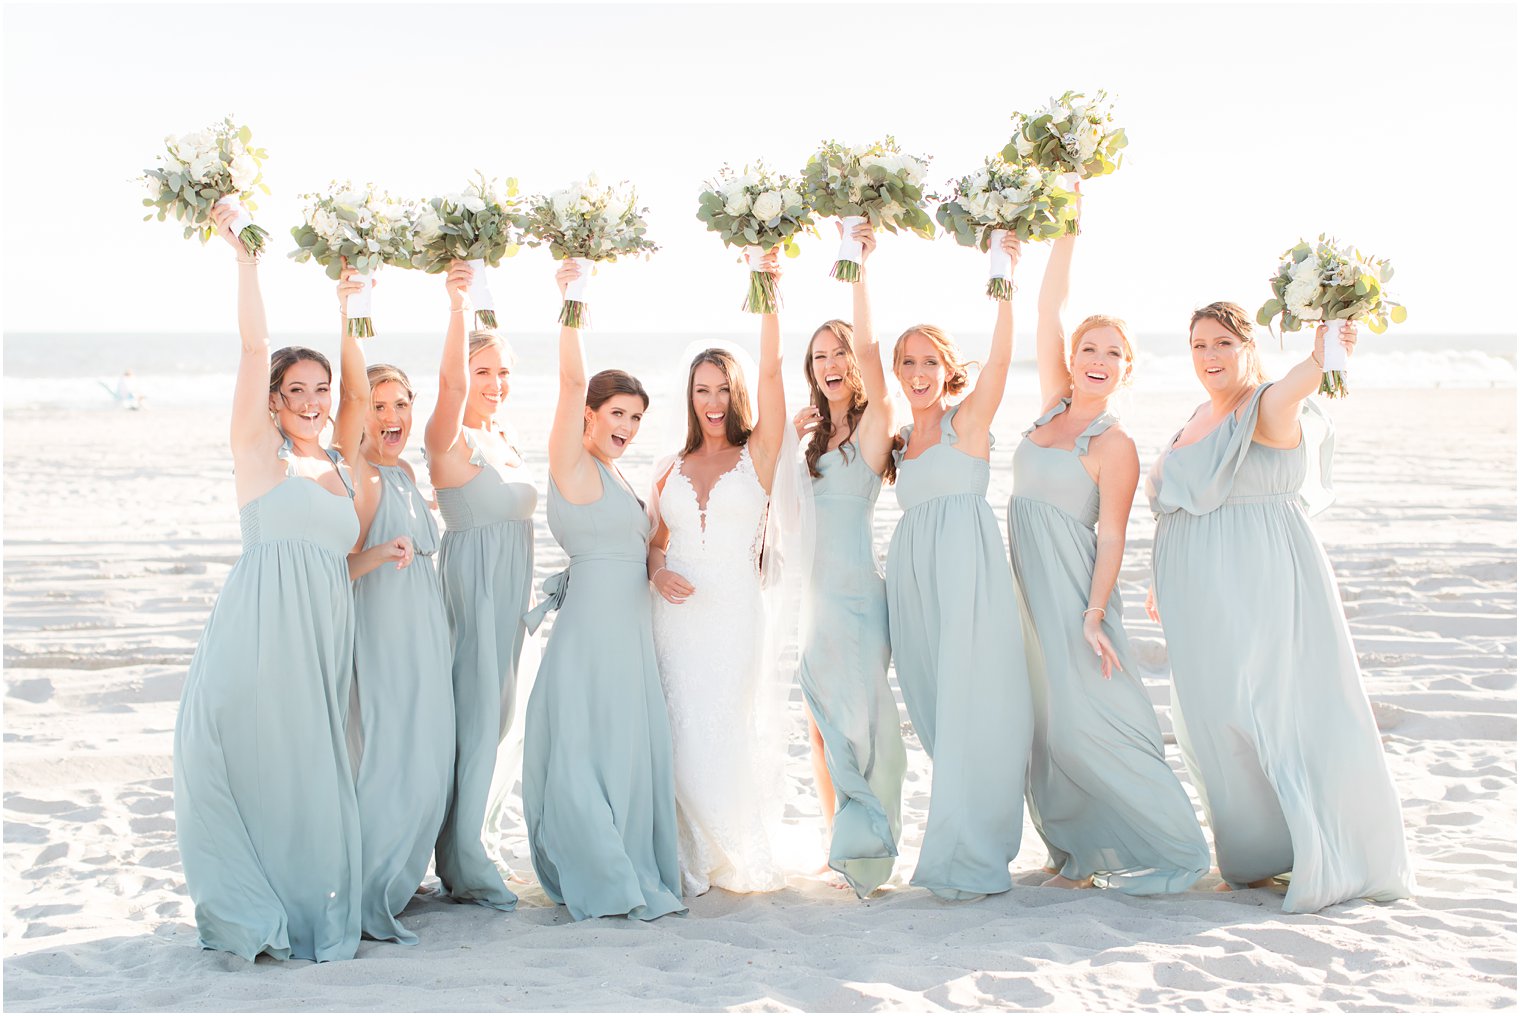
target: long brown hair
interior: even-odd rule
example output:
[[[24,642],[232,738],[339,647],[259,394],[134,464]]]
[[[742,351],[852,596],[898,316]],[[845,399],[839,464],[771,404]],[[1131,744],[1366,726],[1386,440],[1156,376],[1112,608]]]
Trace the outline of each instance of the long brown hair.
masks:
[[[696,451],[701,445],[703,440],[700,420],[693,404],[695,371],[704,363],[712,364],[722,372],[729,386],[730,400],[725,419],[726,438],[734,446],[744,446],[752,432],[754,419],[747,387],[737,361],[729,351],[719,348],[710,348],[698,353],[690,364],[686,394],[688,429],[683,455]]]
[[[301,361],[312,361],[318,363],[327,374],[330,384],[332,377],[330,362],[322,353],[308,347],[300,346],[286,346],[275,351],[271,356],[270,367],[269,394],[278,394],[285,375],[292,366]]]
[[[805,459],[810,475],[816,479],[823,475],[816,464],[829,449],[835,430],[828,399],[813,371],[813,348],[818,338],[826,333],[832,335],[846,351],[845,383],[851,391],[850,404],[846,412],[844,425],[846,434],[838,449],[845,462],[849,461],[849,452],[846,446],[857,429],[869,403],[865,393],[858,360],[853,347],[853,327],[841,319],[830,319],[818,327],[809,343],[803,366],[810,393],[810,403],[819,411],[820,423],[812,434],[805,452]],[[889,483],[895,482],[896,466],[895,459],[888,455],[883,478]]]
[[[1243,308],[1233,302],[1217,301],[1196,310],[1191,317],[1188,330],[1190,343],[1192,330],[1200,320],[1212,320],[1237,337],[1242,343],[1245,360],[1244,375],[1249,385],[1258,386],[1267,379],[1261,361],[1257,344],[1254,338],[1252,321]]]
[[[641,399],[647,411],[649,404],[649,398],[645,389],[638,379],[624,371],[616,369],[608,369],[599,372],[591,377],[588,383],[586,395],[586,406],[594,411],[598,409],[613,397],[619,395],[632,395]]]

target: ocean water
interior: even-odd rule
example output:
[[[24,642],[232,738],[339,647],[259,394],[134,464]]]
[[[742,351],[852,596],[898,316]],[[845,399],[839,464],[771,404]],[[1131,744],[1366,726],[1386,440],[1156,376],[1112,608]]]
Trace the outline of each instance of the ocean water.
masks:
[[[6,408],[109,409],[122,372],[132,370],[131,387],[150,407],[219,407],[229,404],[238,354],[237,338],[231,333],[155,335],[5,333],[2,399]],[[1381,336],[1364,333],[1352,366],[1352,389],[1516,388],[1516,337],[1512,335],[1402,335],[1394,331]],[[683,354],[693,344],[711,339],[734,343],[756,354],[756,335],[627,334],[587,332],[585,342],[590,370],[617,366],[640,377],[656,401],[673,393]],[[1198,385],[1182,336],[1138,335],[1138,355],[1132,397],[1197,390]],[[550,409],[556,391],[556,332],[514,334],[509,338],[518,356],[511,399],[520,410]],[[371,362],[394,362],[411,374],[422,410],[432,403],[441,338],[438,334],[382,334],[364,343]],[[1281,352],[1274,336],[1259,337],[1268,373],[1275,377],[1302,358],[1308,346],[1307,333],[1288,336]],[[1008,391],[1024,394],[1037,392],[1037,378],[1032,360],[1033,335],[1019,334]],[[801,400],[806,389],[800,367],[804,333],[786,334],[788,399]],[[320,350],[337,363],[338,343],[331,333],[275,336],[274,345],[305,344]],[[966,342],[965,352],[973,357],[986,351],[985,335]]]

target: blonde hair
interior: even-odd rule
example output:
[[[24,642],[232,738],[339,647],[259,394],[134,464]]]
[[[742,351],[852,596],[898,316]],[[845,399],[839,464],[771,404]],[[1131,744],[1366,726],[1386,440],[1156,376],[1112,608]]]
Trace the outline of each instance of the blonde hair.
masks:
[[[1114,316],[1099,314],[1087,316],[1071,334],[1068,357],[1068,364],[1074,359],[1078,345],[1085,334],[1098,328],[1111,327],[1119,334],[1124,355],[1129,367],[1120,385],[1127,386],[1132,383],[1135,355],[1133,343],[1124,320]]]
[[[946,395],[957,395],[966,389],[969,383],[969,367],[974,366],[974,361],[961,361],[958,347],[945,331],[933,325],[920,324],[908,328],[895,343],[893,353],[893,372],[897,374],[903,355],[906,341],[911,335],[919,334],[929,341],[946,366],[947,375],[943,390]]]
[[[1242,342],[1245,361],[1244,377],[1250,385],[1259,385],[1267,380],[1253,333],[1253,323],[1242,307],[1232,302],[1216,301],[1196,310],[1191,317],[1188,330],[1190,338],[1193,329],[1200,320],[1211,320],[1223,327]]]
[[[391,382],[396,382],[404,389],[409,400],[415,400],[415,393],[409,378],[403,370],[395,365],[384,363],[377,363],[368,366],[366,370],[367,380],[372,391],[382,383]]]
[[[468,339],[467,359],[473,357],[482,350],[494,346],[500,349],[505,357],[515,361],[515,353],[509,345],[495,331],[482,329],[470,331]]]

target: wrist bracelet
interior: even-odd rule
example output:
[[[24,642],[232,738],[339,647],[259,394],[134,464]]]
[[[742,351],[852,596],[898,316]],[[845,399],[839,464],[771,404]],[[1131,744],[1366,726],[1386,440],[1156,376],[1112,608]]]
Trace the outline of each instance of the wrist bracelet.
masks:
[[[650,578],[651,583],[656,579],[661,571],[669,570],[664,566],[659,567],[661,568],[657,568],[655,572]]]
[[[1098,612],[1100,616],[1100,620],[1107,615],[1104,607],[1088,607],[1083,612],[1084,621],[1086,616],[1086,615],[1094,611]]]
[[[249,265],[256,265],[259,263],[257,258],[250,258],[246,259],[241,257],[235,257],[235,261],[240,264]]]
[[[1323,363],[1321,359],[1315,357],[1312,350],[1310,354],[1310,359],[1321,369],[1323,369]]]

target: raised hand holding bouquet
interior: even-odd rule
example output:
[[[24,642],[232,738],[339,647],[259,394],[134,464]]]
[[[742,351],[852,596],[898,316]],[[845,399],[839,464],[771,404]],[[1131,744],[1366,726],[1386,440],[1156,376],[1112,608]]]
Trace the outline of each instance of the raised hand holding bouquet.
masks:
[[[475,309],[477,327],[493,329],[497,326],[493,299],[487,283],[485,268],[498,266],[503,258],[515,255],[520,248],[527,218],[521,207],[516,180],[508,177],[502,190],[482,175],[461,192],[435,197],[422,203],[416,214],[412,265],[432,275],[446,271],[454,260],[467,261],[473,271],[469,291],[470,303]]]
[[[411,202],[396,200],[368,185],[357,189],[347,182],[341,185],[334,182],[326,192],[300,195],[305,204],[302,223],[291,231],[299,247],[288,255],[297,262],[312,260],[324,267],[329,278],[340,280],[345,263],[356,270],[363,289],[347,298],[347,334],[365,338],[374,334],[371,316],[374,273],[382,264],[409,269],[412,265],[412,238],[415,207]]]
[[[647,209],[638,208],[636,191],[625,182],[602,187],[594,173],[587,178],[551,195],[532,197],[526,210],[525,242],[529,247],[547,243],[555,260],[575,259],[581,274],[568,284],[559,320],[562,325],[581,329],[587,325],[586,297],[595,261],[615,261],[618,256],[650,254],[659,247],[645,237]]]
[[[854,283],[859,277],[861,245],[852,235],[857,224],[868,221],[872,228],[897,232],[900,227],[932,239],[935,226],[924,207],[923,182],[929,159],[903,154],[891,135],[879,142],[851,147],[829,140],[809,159],[804,170],[804,200],[819,217],[840,216],[844,232],[837,259],[830,274],[841,281]]]
[[[1015,112],[1011,117],[1015,125],[1014,135],[1002,151],[1003,159],[1013,162],[1030,162],[1083,180],[1115,172],[1123,159],[1119,151],[1127,145],[1125,130],[1114,123],[1114,107],[1106,92],[1099,90],[1091,99],[1082,93],[1069,91],[1051,101],[1047,109],[1031,113]],[[1068,189],[1076,184],[1074,180],[1066,184]]]
[[[816,233],[811,211],[791,178],[773,173],[760,161],[752,174],[747,166],[742,176],[724,166],[715,180],[708,181],[699,199],[698,217],[729,246],[741,247],[750,272],[749,290],[742,308],[745,312],[767,314],[776,312],[781,304],[774,275],[761,269],[762,261],[766,253],[780,246],[790,258],[800,253],[794,238],[805,229]]]
[[[1390,321],[1401,324],[1408,316],[1403,306],[1386,297],[1383,286],[1395,273],[1388,260],[1365,256],[1350,245],[1340,246],[1322,234],[1314,245],[1302,241],[1282,255],[1282,260],[1270,282],[1274,296],[1258,310],[1257,323],[1267,325],[1279,317],[1281,331],[1297,331],[1305,323],[1324,322],[1328,327],[1323,350],[1323,378],[1319,392],[1333,398],[1343,397],[1349,392],[1346,384],[1347,352],[1342,340],[1342,327],[1351,322],[1367,321],[1372,332],[1380,334],[1386,330]]]
[[[973,247],[991,254],[987,297],[1003,301],[1010,300],[1013,292],[1011,260],[1003,249],[1003,237],[1010,232],[1020,241],[1040,241],[1077,233],[1077,195],[1065,189],[1057,171],[1028,164],[1013,164],[995,155],[986,159],[983,168],[954,182],[952,195],[940,202],[935,219],[963,246]]]
[[[167,151],[159,155],[160,165],[145,170],[143,179],[148,192],[142,204],[157,209],[156,218],[162,222],[170,214],[185,224],[184,235],[186,239],[198,233],[203,244],[217,231],[210,214],[213,205],[232,207],[237,216],[231,228],[251,256],[256,258],[264,251],[269,233],[253,223],[248,213],[256,208],[252,198],[255,187],[268,194],[270,189],[262,183],[261,166],[267,154],[263,149],[251,147],[251,132],[247,126],[236,126],[230,116],[221,123],[177,137],[165,137]],[[143,221],[156,217],[151,211]]]

